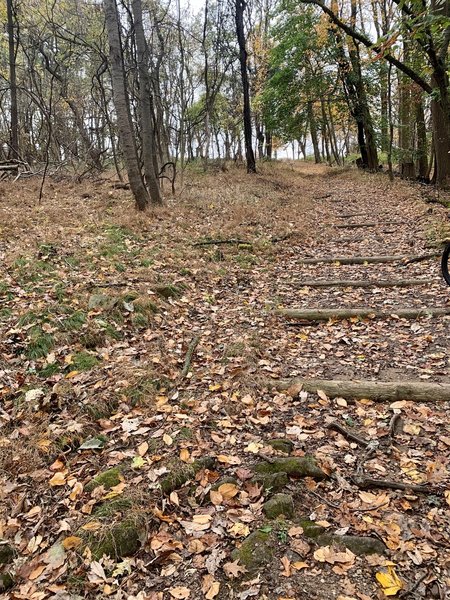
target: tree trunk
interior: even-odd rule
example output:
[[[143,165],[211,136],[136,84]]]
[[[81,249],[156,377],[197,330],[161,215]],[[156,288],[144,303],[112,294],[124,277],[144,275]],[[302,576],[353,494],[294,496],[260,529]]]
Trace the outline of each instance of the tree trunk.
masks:
[[[418,96],[416,102],[416,117],[417,139],[417,162],[418,176],[421,181],[426,181],[428,176],[428,157],[426,127],[422,92],[420,89],[416,92]]]
[[[13,0],[7,0],[7,24],[8,36],[9,58],[10,88],[10,125],[11,129],[10,134],[10,156],[18,160],[20,156],[19,147],[19,134],[18,111],[17,89],[16,70],[16,46],[14,32],[14,21]]]
[[[132,6],[137,56],[139,79],[140,119],[141,123],[142,153],[145,180],[150,196],[150,200],[153,205],[161,205],[163,202],[160,189],[158,177],[158,173],[154,166],[158,164],[154,128],[154,118],[151,99],[151,88],[148,68],[149,62],[148,49],[144,34],[142,15],[142,4],[141,0],[132,0]]]
[[[115,0],[104,0],[105,19],[110,49],[109,53],[114,101],[117,117],[118,130],[122,145],[123,155],[128,174],[130,186],[133,193],[137,210],[145,210],[148,205],[150,198],[144,183],[139,165],[135,138],[127,90],[119,28],[119,19]]]
[[[251,110],[250,104],[249,85],[247,67],[247,55],[245,38],[244,23],[244,11],[246,7],[246,0],[235,0],[235,16],[236,30],[239,47],[239,54],[241,73],[243,92],[243,110],[244,132],[246,154],[247,168],[247,173],[256,173],[256,166],[252,143]]]
[[[312,144],[313,146],[315,162],[316,164],[321,163],[321,158],[318,141],[316,120],[314,114],[313,102],[309,101],[307,104],[307,110],[309,125]]]
[[[292,387],[312,393],[321,390],[331,398],[340,397],[357,399],[364,398],[381,401],[390,401],[407,400],[419,402],[445,402],[450,400],[450,385],[436,383],[395,381],[391,382],[351,380],[349,381],[339,380],[297,379],[289,380],[271,381],[270,385],[280,391],[285,391]]]

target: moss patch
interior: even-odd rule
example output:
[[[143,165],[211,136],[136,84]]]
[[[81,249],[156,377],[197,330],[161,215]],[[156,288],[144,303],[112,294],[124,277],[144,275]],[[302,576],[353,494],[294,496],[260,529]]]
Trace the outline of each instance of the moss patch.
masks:
[[[260,474],[270,474],[282,472],[295,477],[311,477],[320,480],[325,479],[327,476],[318,466],[313,456],[306,456],[304,457],[274,458],[271,462],[265,461],[257,464],[254,468],[255,473]]]
[[[289,478],[285,472],[276,472],[278,473],[259,474],[252,479],[252,482],[263,488],[267,492],[278,492],[284,488],[289,482]]]
[[[146,520],[143,514],[137,513],[119,522],[109,525],[94,533],[84,536],[87,545],[90,549],[95,560],[99,560],[104,554],[116,560],[127,556],[131,556],[137,552],[146,538]]]
[[[123,479],[120,467],[115,467],[99,474],[93,479],[84,487],[87,492],[92,492],[96,487],[103,486],[107,490],[119,484]]]
[[[133,505],[133,503],[131,499],[124,497],[116,498],[106,501],[95,507],[93,514],[95,516],[101,518],[114,516],[118,513],[125,513],[131,509]]]
[[[249,535],[242,543],[240,547],[235,549],[232,553],[232,557],[233,561],[239,560],[239,563],[244,566],[250,574],[251,574],[270,563],[274,555],[275,549],[274,539],[270,532],[261,530],[257,530]]]
[[[205,468],[212,469],[214,465],[215,461],[212,457],[207,457],[202,459],[197,460],[189,466],[179,460],[173,461],[168,465],[170,472],[165,478],[163,478],[160,484],[163,493],[168,494],[177,489],[189,481],[195,478],[196,473]]]
[[[292,441],[286,438],[277,438],[270,440],[266,443],[274,449],[285,454],[291,454],[294,448],[294,445]]]
[[[0,565],[3,565],[11,563],[14,559],[16,555],[16,551],[14,549],[10,544],[6,543],[0,543]]]
[[[288,494],[283,493],[275,494],[275,495],[263,505],[263,511],[267,518],[274,519],[282,515],[288,519],[292,517],[294,513],[294,505],[292,497]]]
[[[358,556],[377,554],[383,555],[386,551],[386,547],[381,540],[374,538],[358,536],[346,535],[341,536],[336,534],[323,533],[316,538],[315,542],[321,546],[335,545],[342,548],[346,548]]]

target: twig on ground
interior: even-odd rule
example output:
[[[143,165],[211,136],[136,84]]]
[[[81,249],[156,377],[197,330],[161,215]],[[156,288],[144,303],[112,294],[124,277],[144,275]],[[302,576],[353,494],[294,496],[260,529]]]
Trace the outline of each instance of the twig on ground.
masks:
[[[206,240],[201,242],[197,242],[192,245],[196,247],[211,245],[223,245],[227,244],[234,245],[241,245],[239,244],[248,245],[252,245],[252,242],[247,241],[238,239],[219,240],[218,239],[214,240]]]
[[[181,371],[180,379],[184,379],[187,375],[189,371],[191,364],[192,358],[195,351],[200,340],[200,336],[194,336],[188,348],[182,372]]]
[[[400,482],[396,482],[391,480],[381,480],[364,477],[355,476],[352,479],[355,484],[361,489],[381,488],[384,489],[400,490],[410,492],[425,493],[427,494],[436,493],[436,490],[425,484],[415,485],[417,484],[408,484]]]
[[[330,429],[337,431],[343,435],[346,439],[351,440],[362,446],[366,447],[372,442],[355,434],[350,432],[338,423],[336,422],[332,422],[326,426]]]

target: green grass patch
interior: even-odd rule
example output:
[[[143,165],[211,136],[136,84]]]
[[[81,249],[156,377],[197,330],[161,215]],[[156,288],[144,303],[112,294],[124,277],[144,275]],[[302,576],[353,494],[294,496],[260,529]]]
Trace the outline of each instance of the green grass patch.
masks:
[[[98,365],[100,361],[97,357],[90,353],[85,351],[81,351],[73,355],[72,362],[70,366],[70,370],[82,371],[86,371],[91,369]]]

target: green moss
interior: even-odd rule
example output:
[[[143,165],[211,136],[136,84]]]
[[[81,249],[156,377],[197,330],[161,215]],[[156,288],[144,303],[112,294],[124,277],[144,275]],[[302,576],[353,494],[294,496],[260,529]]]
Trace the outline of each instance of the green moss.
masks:
[[[6,592],[13,587],[15,583],[12,574],[8,572],[7,572],[0,574],[0,593],[4,593]]]
[[[16,552],[12,546],[8,543],[2,543],[4,542],[0,543],[0,565],[3,565],[11,563],[14,559],[16,555]]]
[[[170,472],[160,483],[161,489],[163,493],[168,494],[177,489],[189,481],[194,479],[197,472],[205,468],[212,469],[216,460],[210,457],[205,457],[207,458],[199,459],[190,465],[188,465],[179,460],[173,460],[168,466]]]
[[[267,492],[277,492],[283,489],[289,482],[288,475],[284,472],[278,472],[276,473],[260,474],[256,476],[252,479],[252,482],[263,488]]]
[[[257,464],[254,468],[255,473],[260,474],[267,474],[283,472],[295,477],[310,477],[321,480],[326,478],[327,476],[317,465],[314,456],[305,456],[303,457],[275,458],[270,462],[266,461]]]
[[[271,519],[275,519],[282,515],[287,518],[291,518],[294,513],[294,505],[292,497],[289,494],[280,493],[275,495],[263,505],[263,511],[267,518]]]
[[[91,404],[90,402],[84,405],[83,408],[84,412],[89,415],[92,419],[96,420],[109,417],[117,411],[118,402],[115,398],[107,401],[97,401]]]
[[[103,347],[106,342],[106,336],[104,331],[99,331],[94,329],[88,331],[80,336],[79,339],[80,344],[84,346],[87,350],[93,350],[99,347]]]
[[[298,523],[303,528],[303,532],[305,536],[311,539],[315,539],[326,531],[325,528],[310,520],[311,519],[300,519]]]
[[[242,543],[241,546],[232,552],[232,557],[233,561],[239,561],[239,564],[245,567],[250,575],[259,569],[269,564],[274,555],[276,544],[273,538],[271,531],[260,529],[250,534]]]
[[[137,513],[116,523],[109,525],[94,533],[88,535],[82,534],[86,541],[86,545],[90,548],[94,560],[99,560],[104,554],[116,560],[127,556],[131,556],[137,552],[146,538],[146,522],[145,515]]]
[[[93,515],[100,518],[110,517],[115,515],[118,513],[125,513],[131,509],[133,505],[131,499],[124,497],[119,497],[121,498],[116,498],[106,501],[95,507]]]
[[[292,441],[286,438],[276,438],[271,440],[266,443],[277,451],[282,452],[286,454],[291,454],[294,448],[294,445]]]
[[[96,487],[103,486],[107,490],[119,484],[122,480],[122,473],[120,467],[115,467],[103,472],[94,477],[85,487],[85,489],[88,493],[93,491]]]
[[[87,352],[82,351],[75,354],[72,358],[72,362],[70,366],[71,370],[81,371],[85,371],[89,370],[93,368],[99,364],[99,359],[93,355]]]

